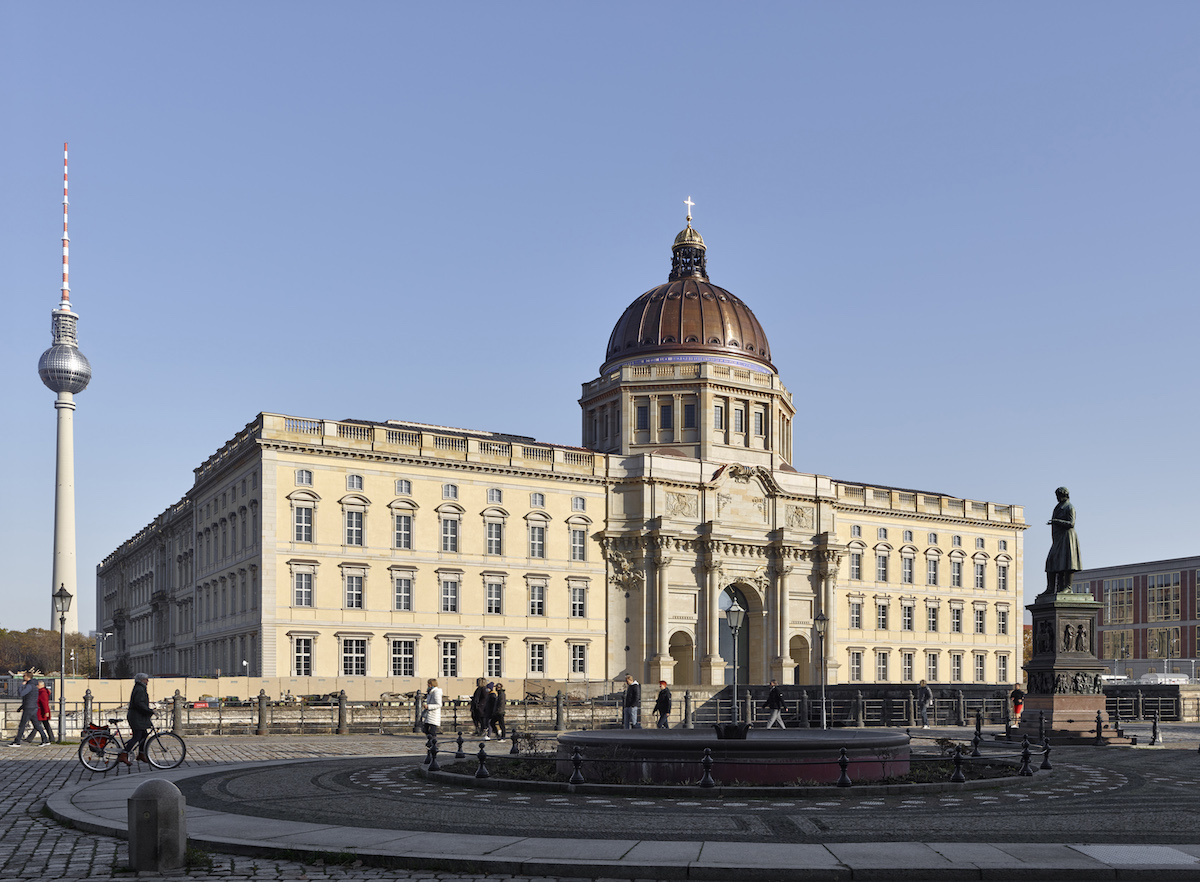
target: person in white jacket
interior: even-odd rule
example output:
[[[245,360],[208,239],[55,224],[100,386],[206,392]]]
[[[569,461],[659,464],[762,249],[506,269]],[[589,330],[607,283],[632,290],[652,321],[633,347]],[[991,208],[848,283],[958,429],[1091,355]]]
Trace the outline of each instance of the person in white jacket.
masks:
[[[443,693],[436,680],[431,678],[427,682],[427,693],[425,698],[424,729],[425,734],[437,737],[440,731],[441,719],[441,712],[443,701]]]

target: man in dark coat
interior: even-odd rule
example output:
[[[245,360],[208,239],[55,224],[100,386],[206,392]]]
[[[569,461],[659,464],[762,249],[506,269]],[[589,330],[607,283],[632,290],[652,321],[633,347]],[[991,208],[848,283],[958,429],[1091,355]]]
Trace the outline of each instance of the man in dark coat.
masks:
[[[144,747],[154,712],[150,705],[147,686],[149,675],[137,672],[127,711],[127,718],[132,734],[124,749],[118,756],[118,760],[128,765],[132,765],[127,754],[137,747],[137,759],[140,763],[149,761],[144,752]]]
[[[477,679],[477,687],[473,694],[470,703],[470,710],[475,736],[483,735],[483,707],[487,697],[488,692],[485,679],[482,676]]]
[[[1074,574],[1082,569],[1079,545],[1075,529],[1076,511],[1069,498],[1069,490],[1064,486],[1056,489],[1057,504],[1048,523],[1052,528],[1052,545],[1046,560],[1047,585],[1046,594],[1051,594],[1072,591],[1071,581]]]
[[[658,717],[657,724],[657,728],[665,729],[669,728],[669,718],[672,707],[672,694],[665,681],[659,680],[660,690],[657,696],[653,711]]]
[[[770,728],[778,722],[779,728],[786,728],[781,716],[784,705],[784,700],[776,680],[772,679],[770,682],[770,687],[766,701],[765,706],[770,712],[769,720],[766,728]]]
[[[625,678],[626,687],[623,700],[623,710],[622,729],[642,728],[639,721],[641,698],[641,687],[631,674],[627,674]]]
[[[488,682],[484,688],[484,698],[481,704],[480,712],[482,722],[483,740],[490,740],[493,721],[497,708],[498,699],[494,682]]]
[[[23,676],[23,682],[18,688],[18,696],[21,700],[21,715],[15,739],[11,744],[19,747],[27,724],[32,724],[34,733],[38,731],[37,713],[38,705],[38,685],[30,671],[26,671]]]

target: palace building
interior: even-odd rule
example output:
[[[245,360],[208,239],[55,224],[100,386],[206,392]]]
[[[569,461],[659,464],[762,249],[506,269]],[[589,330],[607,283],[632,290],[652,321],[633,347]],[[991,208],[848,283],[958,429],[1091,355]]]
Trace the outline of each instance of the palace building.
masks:
[[[734,601],[747,612],[737,648],[738,682],[816,683],[823,667],[830,683],[1008,683],[1021,678],[1023,509],[1017,506],[802,473],[792,465],[793,399],[775,369],[766,333],[746,302],[708,281],[706,245],[689,218],[673,245],[669,280],[636,298],[615,323],[598,376],[581,386],[582,446],[558,446],[523,437],[401,421],[330,420],[262,413],[200,466],[186,495],[97,566],[99,627],[116,635],[106,651],[132,669],[163,675],[397,678],[410,689],[425,677],[604,682],[630,673],[643,681],[716,686],[731,681],[734,645],[724,612]]]

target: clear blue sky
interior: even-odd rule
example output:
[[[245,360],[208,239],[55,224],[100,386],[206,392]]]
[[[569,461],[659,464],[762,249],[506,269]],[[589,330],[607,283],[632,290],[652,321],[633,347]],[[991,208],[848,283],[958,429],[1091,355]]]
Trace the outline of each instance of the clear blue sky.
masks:
[[[578,385],[595,377],[612,324],[635,296],[664,280],[689,194],[714,279],[754,308],[797,405],[795,464],[802,471],[1026,506],[1026,595],[1040,591],[1055,486],[1071,487],[1086,566],[1197,554],[1197,230],[1200,211],[1200,3],[508,3],[0,4],[0,399],[4,408],[1,627],[48,625],[55,443],[53,397],[35,374],[59,288],[61,142],[71,141],[71,293],[95,376],[75,415],[81,628],[94,627],[94,565],[187,490],[195,467],[261,410],[321,418],[405,419],[527,434],[549,442],[579,444]]]

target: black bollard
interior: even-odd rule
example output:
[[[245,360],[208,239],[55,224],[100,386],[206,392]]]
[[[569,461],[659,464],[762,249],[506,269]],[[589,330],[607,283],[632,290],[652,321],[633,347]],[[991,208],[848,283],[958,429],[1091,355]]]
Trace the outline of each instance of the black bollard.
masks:
[[[1009,708],[1006,703],[1004,718],[1005,736],[1005,741],[1012,741],[1012,715]]]
[[[1163,745],[1163,741],[1159,726],[1159,713],[1156,709],[1152,723],[1152,731],[1151,746]]]
[[[564,713],[564,696],[562,690],[558,690],[555,698],[556,708],[556,712],[555,731],[565,731],[566,727]]]
[[[809,697],[806,690],[802,690],[799,705],[798,726],[801,728],[807,728],[810,726],[809,719],[810,710]]]
[[[430,761],[426,771],[433,772],[440,771],[440,766],[437,760],[438,748],[436,738],[431,736],[430,753]]]
[[[1105,742],[1103,736],[1103,721],[1101,711],[1097,709],[1096,716],[1096,733],[1094,741],[1094,746],[1103,746]]]
[[[1024,736],[1023,741],[1021,759],[1021,765],[1018,772],[1018,776],[1033,776],[1034,772],[1030,765],[1031,754],[1028,736]]]
[[[982,740],[982,709],[977,709],[975,717],[975,734]]]
[[[964,783],[966,778],[962,770],[963,761],[961,745],[957,745],[953,757],[954,770],[950,779],[951,783]]]
[[[485,748],[485,744],[481,742],[479,748],[478,756],[479,764],[475,774],[475,778],[487,778],[491,776],[486,766],[487,755]]]
[[[1045,711],[1039,711],[1038,734],[1038,740],[1041,741],[1046,738],[1045,723]]]
[[[713,765],[710,748],[704,748],[703,757],[701,763],[703,771],[702,777],[699,783],[699,787],[710,788],[716,786],[711,774],[711,770]]]
[[[457,748],[455,754],[455,759],[462,759],[466,757],[463,747],[464,740],[462,731],[460,729],[457,734],[456,744]]]
[[[583,758],[581,748],[577,745],[573,750],[571,760],[573,767],[573,771],[568,783],[573,785],[584,784],[585,780],[581,770]]]
[[[1050,762],[1050,754],[1051,748],[1049,739],[1047,738],[1043,743],[1043,759],[1039,768],[1042,770],[1051,770],[1052,766]]]
[[[431,763],[432,759],[433,741],[433,737],[432,733],[426,733],[426,748],[427,752],[423,764],[427,766]]]
[[[957,714],[956,725],[961,726],[967,725],[966,711],[965,706],[965,698],[962,690],[956,690],[956,716]]]
[[[974,758],[978,758],[982,756],[979,747],[982,741],[982,737],[981,733],[977,731],[972,739],[973,747],[970,755]]]
[[[849,760],[847,754],[847,750],[841,747],[838,763],[841,771],[837,784],[838,787],[852,787],[852,782],[848,775],[848,771]]]
[[[511,735],[511,745],[509,753],[511,755],[520,755],[519,740],[519,735],[518,730],[514,728]]]

